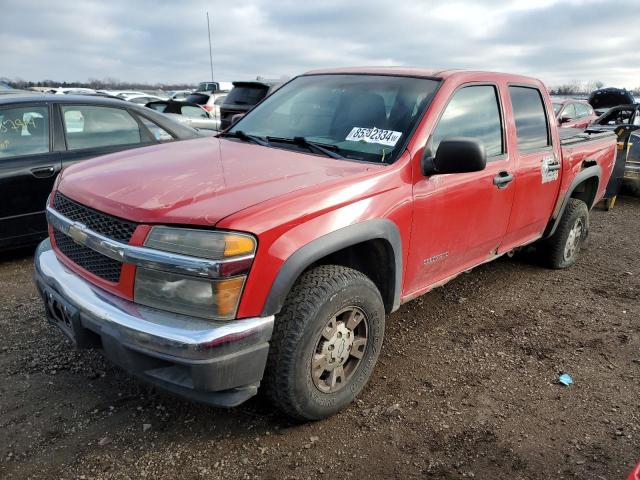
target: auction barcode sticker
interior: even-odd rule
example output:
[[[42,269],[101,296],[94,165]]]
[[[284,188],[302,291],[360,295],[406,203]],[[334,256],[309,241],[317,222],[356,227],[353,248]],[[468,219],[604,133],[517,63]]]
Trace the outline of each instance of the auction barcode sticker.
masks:
[[[345,140],[350,141],[364,141],[368,143],[375,143],[393,147],[397,143],[403,132],[379,129],[375,127],[373,128],[354,127],[347,136]]]

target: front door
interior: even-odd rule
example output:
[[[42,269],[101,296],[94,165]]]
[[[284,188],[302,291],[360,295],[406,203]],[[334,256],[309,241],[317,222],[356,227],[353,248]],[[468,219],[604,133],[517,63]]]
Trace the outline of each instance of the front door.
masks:
[[[466,269],[493,258],[506,232],[514,194],[514,183],[513,161],[506,152],[502,109],[497,86],[472,84],[458,89],[452,96],[434,130],[427,145],[428,155],[436,152],[440,142],[447,138],[460,136],[474,138],[484,144],[487,154],[487,165],[485,170],[472,173],[437,175],[417,178],[414,185],[414,216],[405,290],[409,296],[417,295],[434,285]]]
[[[44,103],[30,106],[13,106],[0,109],[0,247],[31,243],[39,237],[46,235],[47,226],[44,213],[46,200],[52,189],[55,178],[61,167],[60,154],[51,151],[50,116],[49,106]]]

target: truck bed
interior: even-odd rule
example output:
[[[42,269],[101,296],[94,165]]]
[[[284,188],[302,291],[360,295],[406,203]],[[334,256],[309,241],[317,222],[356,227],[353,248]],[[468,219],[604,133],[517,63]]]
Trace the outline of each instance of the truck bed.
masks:
[[[615,133],[611,131],[593,130],[588,128],[584,130],[573,128],[560,128],[559,131],[560,141],[562,146],[572,146],[578,143],[585,142],[608,137],[609,136],[615,136]]]

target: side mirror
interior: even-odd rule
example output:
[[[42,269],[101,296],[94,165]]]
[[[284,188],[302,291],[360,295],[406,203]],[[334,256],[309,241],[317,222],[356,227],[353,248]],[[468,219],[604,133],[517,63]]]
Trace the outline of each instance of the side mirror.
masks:
[[[573,120],[572,119],[572,118],[566,116],[562,116],[560,119],[560,123],[562,124],[567,123]]]
[[[484,170],[486,166],[486,152],[483,144],[475,139],[464,137],[450,137],[440,142],[435,157],[425,155],[422,159],[421,165],[423,174],[427,176],[438,174],[463,173],[479,171]]]

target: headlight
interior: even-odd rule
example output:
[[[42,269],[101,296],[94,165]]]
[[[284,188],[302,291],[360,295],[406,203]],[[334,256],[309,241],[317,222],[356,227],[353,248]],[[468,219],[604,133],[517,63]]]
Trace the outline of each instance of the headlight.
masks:
[[[188,256],[220,261],[218,272],[219,278],[207,279],[143,267],[137,267],[134,291],[134,301],[147,306],[182,314],[217,320],[227,320],[235,317],[247,273],[251,265],[256,248],[256,241],[252,236],[245,234],[157,226],[152,228],[145,242],[145,247]]]
[[[145,242],[145,247],[197,257],[217,260],[242,255],[251,255],[255,253],[256,244],[254,238],[245,234],[232,233],[158,226],[152,228]]]

